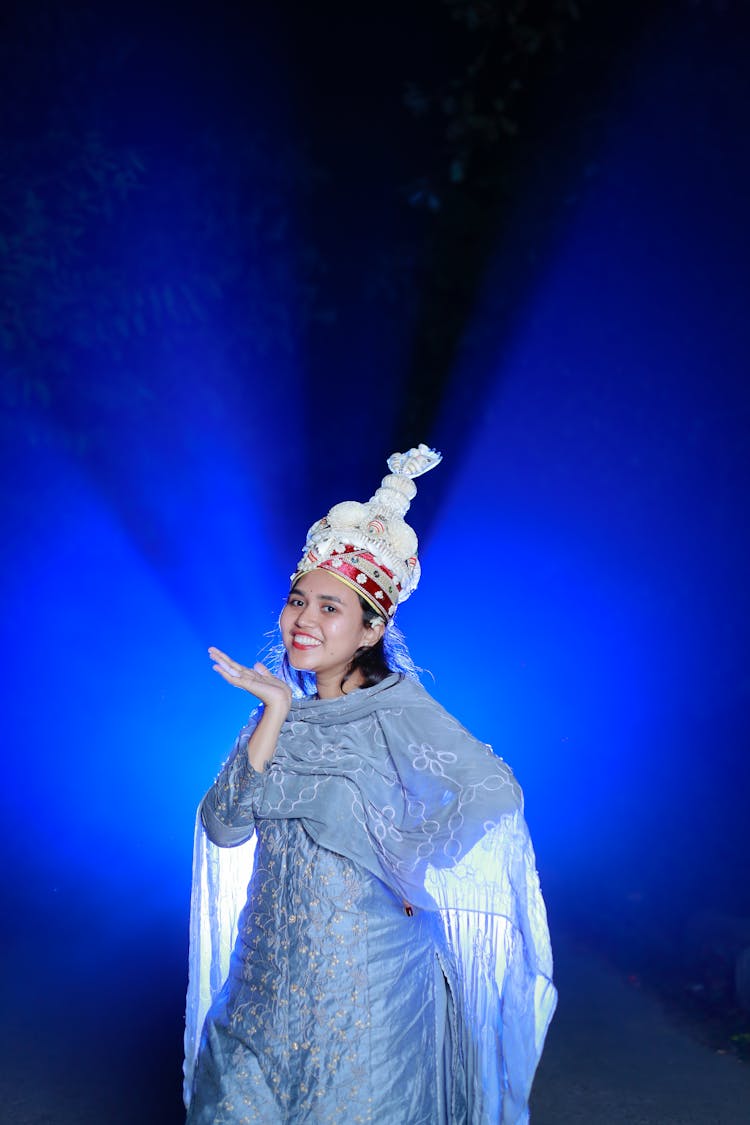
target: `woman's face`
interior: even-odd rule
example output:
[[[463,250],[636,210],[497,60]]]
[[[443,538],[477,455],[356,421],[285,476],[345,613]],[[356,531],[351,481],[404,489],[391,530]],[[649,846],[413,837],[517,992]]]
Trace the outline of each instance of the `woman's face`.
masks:
[[[362,606],[356,593],[325,570],[315,569],[303,575],[290,592],[280,619],[282,640],[290,663],[296,670],[316,673],[318,695],[341,694],[340,685],[353,656],[358,649],[375,644],[382,634],[383,626],[379,623],[373,628],[363,623]]]

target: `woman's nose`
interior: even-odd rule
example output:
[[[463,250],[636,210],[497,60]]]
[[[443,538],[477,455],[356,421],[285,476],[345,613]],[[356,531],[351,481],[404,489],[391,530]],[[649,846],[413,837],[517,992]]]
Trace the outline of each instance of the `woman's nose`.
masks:
[[[298,627],[312,624],[314,620],[313,610],[310,604],[306,603],[299,607],[296,617],[296,623]]]

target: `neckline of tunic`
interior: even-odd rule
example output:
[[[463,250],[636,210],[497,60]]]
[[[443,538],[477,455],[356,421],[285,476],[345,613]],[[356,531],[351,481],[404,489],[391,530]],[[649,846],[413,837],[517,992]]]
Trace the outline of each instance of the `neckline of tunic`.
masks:
[[[385,692],[398,686],[404,678],[400,673],[393,673],[369,688],[360,688],[349,694],[331,699],[293,698],[288,721],[305,721],[321,723],[344,721],[360,717],[372,711],[383,702],[379,697]]]

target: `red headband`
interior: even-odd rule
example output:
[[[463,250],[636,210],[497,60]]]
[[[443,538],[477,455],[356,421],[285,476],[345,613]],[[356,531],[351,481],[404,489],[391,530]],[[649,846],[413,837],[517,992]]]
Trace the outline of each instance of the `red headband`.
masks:
[[[376,560],[370,552],[361,550],[351,545],[345,545],[342,550],[334,550],[324,561],[313,563],[314,568],[326,570],[359,594],[382,616],[387,620],[394,615],[397,606],[400,589],[392,571]],[[299,578],[303,571],[299,571],[293,578],[293,585]]]

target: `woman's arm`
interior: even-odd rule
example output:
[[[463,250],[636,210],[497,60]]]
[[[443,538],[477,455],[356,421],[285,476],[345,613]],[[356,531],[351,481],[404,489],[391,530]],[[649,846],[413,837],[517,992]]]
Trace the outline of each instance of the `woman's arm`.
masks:
[[[291,689],[260,663],[250,669],[236,662],[218,649],[210,648],[209,653],[214,662],[213,668],[228,682],[260,698],[264,706],[256,725],[248,734],[248,727],[241,733],[229,758],[223,767],[214,786],[207,792],[201,807],[201,818],[209,838],[220,846],[234,846],[251,837],[254,827],[252,800],[253,790],[259,784],[262,772],[273,756],[281,728],[288,714],[291,701]]]
[[[217,672],[229,683],[246,691],[260,699],[264,706],[263,714],[246,746],[249,763],[257,771],[264,769],[273,756],[281,728],[289,712],[292,696],[290,686],[274,675],[261,663],[256,663],[251,669],[241,665],[219,650],[211,646],[208,651],[213,661],[213,670]]]
[[[200,809],[201,821],[210,840],[221,847],[232,847],[244,842],[252,836],[254,830],[253,791],[260,781],[262,775],[250,766],[246,749],[249,739],[246,727],[240,734],[229,757],[222,767],[214,784],[205,795]]]

